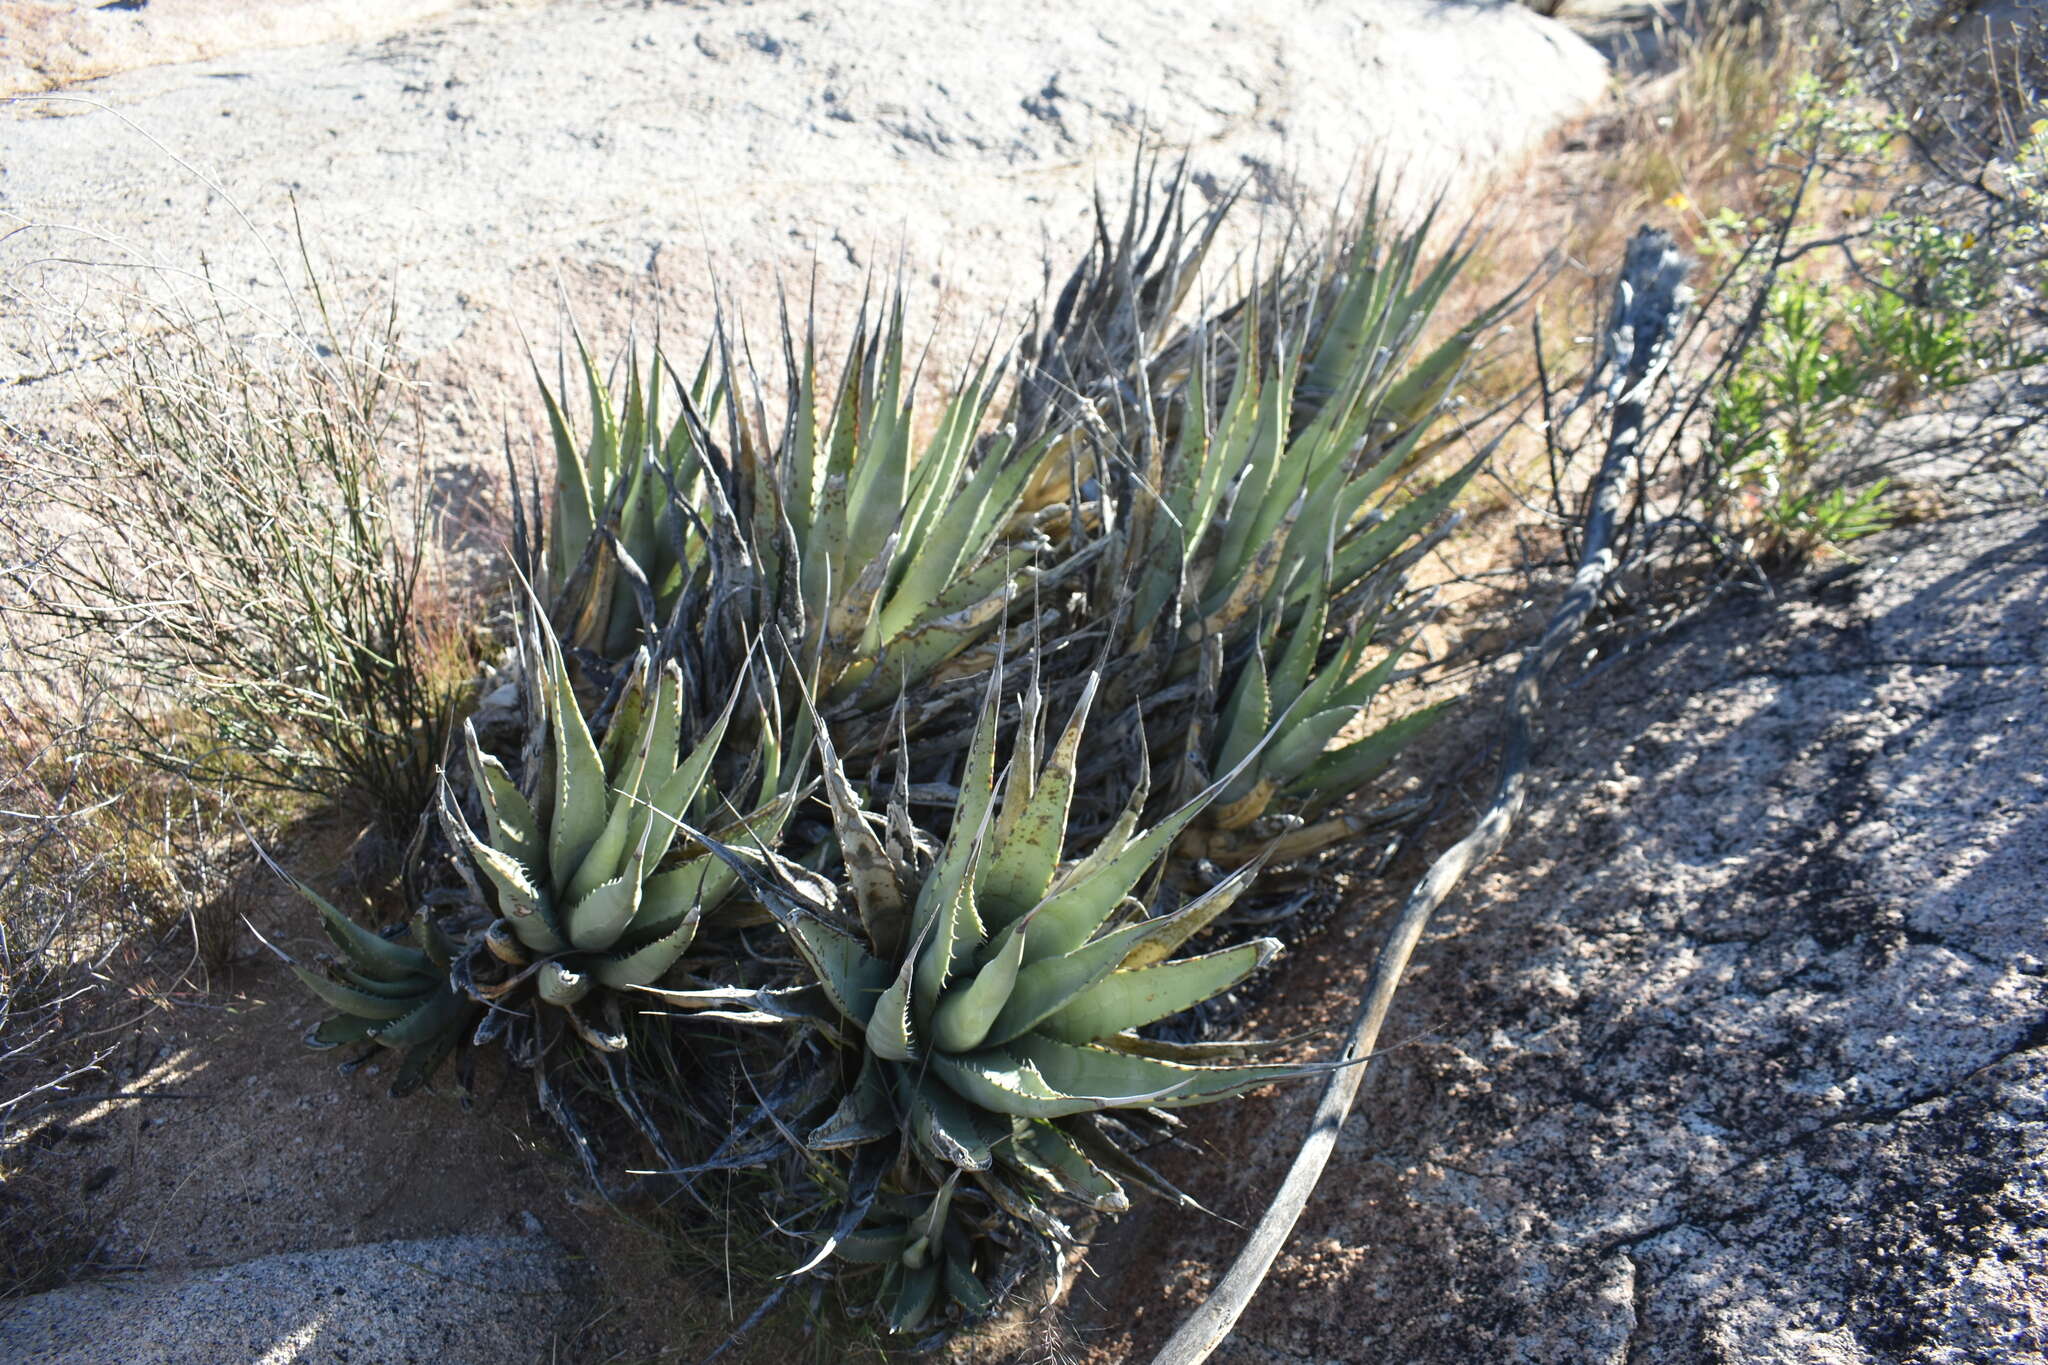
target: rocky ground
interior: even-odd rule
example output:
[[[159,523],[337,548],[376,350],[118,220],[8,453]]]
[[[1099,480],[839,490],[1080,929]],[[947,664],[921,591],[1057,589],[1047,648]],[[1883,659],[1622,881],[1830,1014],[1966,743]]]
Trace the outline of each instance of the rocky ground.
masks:
[[[1771,601],[1729,606],[1646,658],[1595,674],[1561,700],[1519,835],[1440,916],[1422,948],[1324,1184],[1262,1294],[1218,1359],[1251,1362],[1516,1360],[1571,1365],[1939,1362],[1999,1365],[2048,1359],[2048,876],[2048,521],[2037,510],[1968,516],[1892,532]],[[1074,1296],[1082,1340],[1102,1362],[1142,1358],[1232,1256],[1241,1236],[1229,1223],[1150,1213],[1119,1228]],[[1277,1181],[1314,1098],[1306,1089],[1258,1098],[1202,1124],[1208,1152],[1173,1169],[1223,1218],[1252,1219]],[[1332,993],[1353,988],[1376,936],[1368,920],[1300,948],[1258,1031],[1271,1034],[1332,1025]]]
[[[187,1279],[100,1280],[44,1295],[26,1305],[4,1328],[12,1359],[63,1365],[97,1365],[110,1359],[109,1343],[119,1342],[120,1358],[129,1361],[370,1362],[382,1365],[446,1365],[452,1362],[535,1358],[536,1325],[544,1331],[568,1281],[558,1249],[536,1238],[471,1236],[381,1243],[311,1254],[272,1256]]]

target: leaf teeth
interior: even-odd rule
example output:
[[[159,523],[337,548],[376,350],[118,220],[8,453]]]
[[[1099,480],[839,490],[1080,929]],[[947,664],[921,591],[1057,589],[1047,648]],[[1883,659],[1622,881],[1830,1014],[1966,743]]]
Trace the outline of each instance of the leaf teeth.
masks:
[[[1173,1015],[1227,991],[1266,965],[1280,949],[1279,940],[1268,938],[1213,953],[1140,969],[1115,971],[1078,993],[1043,1022],[1040,1031],[1067,1043],[1084,1044]]]
[[[295,888],[318,908],[326,932],[351,963],[361,970],[378,975],[398,975],[432,970],[431,960],[422,951],[385,938],[359,925],[350,917],[302,883],[294,881]]]
[[[898,1125],[891,1109],[883,1074],[885,1066],[870,1053],[863,1061],[858,1079],[831,1116],[808,1135],[806,1145],[818,1151],[858,1145],[886,1137],[895,1132]]]
[[[903,1284],[889,1318],[889,1329],[896,1333],[910,1332],[920,1326],[930,1311],[936,1297],[941,1267],[935,1262],[927,1262],[904,1272]]]
[[[1448,699],[1394,720],[1361,740],[1319,756],[1289,790],[1306,795],[1319,796],[1354,791],[1388,769],[1406,746],[1434,725],[1451,703]]]
[[[420,998],[415,1008],[396,1020],[377,1026],[372,1032],[378,1041],[394,1048],[408,1048],[429,1044],[442,1035],[460,1027],[467,1012],[462,1000],[450,990],[438,986],[431,993]]]
[[[1176,911],[1147,921],[1120,967],[1128,971],[1162,961],[1228,910],[1252,883],[1265,866],[1264,858],[1255,858],[1217,884]]]
[[[484,940],[487,950],[501,962],[516,969],[528,966],[530,959],[508,920],[501,918],[492,922],[485,932]]]
[[[1091,1160],[1057,1122],[1018,1122],[1012,1141],[1001,1150],[1003,1160],[1059,1195],[1104,1212],[1117,1213],[1127,1209],[1130,1203],[1119,1183]]]
[[[1049,888],[1064,844],[1065,828],[1075,780],[1080,741],[1101,677],[1092,673],[1070,720],[1046,762],[1029,783],[1020,783],[1015,774],[1030,772],[1035,760],[1036,729],[1028,735],[1021,732],[1012,759],[1013,775],[996,833],[995,854],[979,879],[979,893],[993,906],[1008,910],[1012,917],[1038,903]],[[1032,709],[1037,709],[1034,681]]]
[[[1050,1085],[1034,1063],[1000,1047],[962,1055],[935,1054],[930,1063],[935,1074],[963,1098],[995,1113],[1024,1117],[1057,1118],[1127,1103],[1142,1104],[1153,1096],[1098,1097],[1066,1093]]]
[[[627,680],[613,709],[611,720],[601,746],[603,766],[609,780],[615,783],[622,781],[641,746],[647,727],[651,697],[649,683],[653,665],[648,651],[643,647],[636,650],[627,668]]]
[[[886,964],[868,954],[863,946],[853,937],[817,919],[793,914],[788,925],[793,941],[835,1007],[850,1021],[865,1028],[874,1014],[880,995],[889,980]]]
[[[566,924],[571,942],[576,949],[587,951],[608,950],[626,930],[639,908],[641,888],[639,869],[630,866],[627,871],[594,889],[566,913]]]
[[[910,999],[913,968],[907,960],[891,985],[883,991],[867,1024],[865,1034],[869,1049],[877,1056],[893,1061],[909,1061],[916,1055],[910,1012]]]
[[[1139,1092],[1143,1098],[1106,1099],[1095,1108],[1128,1108],[1143,1104],[1174,1106],[1218,1099],[1270,1081],[1294,1078],[1316,1073],[1317,1065],[1189,1065],[1091,1046],[1072,1046],[1042,1034],[1029,1034],[1010,1045],[1013,1053],[1037,1067],[1049,1084],[1067,1092],[1109,1096]]]
[[[472,723],[464,721],[465,746],[471,770],[487,819],[491,843],[528,866],[540,866],[545,852],[537,821],[531,806],[499,760],[483,753]]]
[[[1029,963],[1018,972],[1015,985],[988,1033],[989,1040],[1002,1044],[1018,1038],[1081,992],[1114,971],[1145,927],[1141,924],[1111,933],[1069,953],[1049,956]]]
[[[1263,652],[1255,645],[1246,663],[1231,702],[1222,746],[1215,765],[1216,771],[1228,771],[1238,767],[1264,738],[1271,719],[1271,699]],[[1256,777],[1248,771],[1219,796],[1219,802],[1227,804],[1241,796]]]
[[[909,1108],[913,1133],[920,1144],[941,1161],[955,1168],[948,1178],[950,1182],[961,1170],[986,1171],[993,1161],[988,1138],[980,1131],[975,1110],[938,1082],[913,1082]],[[942,1212],[938,1221],[943,1224]]]
[[[549,835],[549,862],[554,891],[561,895],[604,830],[610,806],[603,765],[575,699],[557,641],[543,620],[539,626],[543,635],[555,774],[555,795]]]
[[[292,971],[315,994],[332,1007],[351,1017],[381,1022],[398,1019],[416,1007],[419,998],[412,996],[389,997],[372,993],[324,977],[293,962]]]
[[[694,941],[700,912],[694,906],[672,931],[634,951],[606,956],[592,971],[599,984],[614,988],[652,985],[677,962]]]
[[[325,1019],[306,1035],[305,1042],[307,1046],[318,1049],[326,1049],[369,1040],[375,1021],[357,1016],[344,1014]]]
[[[926,940],[917,955],[913,1002],[916,1020],[929,1025],[942,1001],[942,993],[971,962],[986,933],[974,908],[972,889],[980,862],[980,842],[975,842],[963,867],[956,873],[937,874],[951,891],[939,920],[919,930]]]

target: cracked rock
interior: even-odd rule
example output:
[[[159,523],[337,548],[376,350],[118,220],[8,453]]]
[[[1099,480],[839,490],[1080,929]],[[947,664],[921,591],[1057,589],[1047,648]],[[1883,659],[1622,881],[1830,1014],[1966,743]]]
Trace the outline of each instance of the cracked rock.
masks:
[[[225,1362],[376,1362],[380,1365],[453,1365],[473,1361],[516,1361],[536,1358],[569,1299],[562,1252],[554,1244],[537,1237],[471,1236],[380,1243],[316,1252],[270,1256],[228,1267],[167,1276],[117,1277],[82,1283],[22,1301],[0,1323],[0,1358],[23,1365],[97,1365],[116,1360],[165,1365],[221,1365]]]
[[[1219,1361],[1539,1362],[1543,1365],[2014,1365],[2048,1357],[2048,695],[2048,518],[2034,508],[1896,530],[1858,547],[1863,562],[1708,618],[1649,656],[1564,695],[1538,756],[1529,814],[1515,841],[1441,913],[1417,957],[1334,1163],[1268,1283]],[[1242,1235],[1221,1222],[1183,1227],[1133,1222],[1091,1259],[1105,1274],[1076,1313],[1098,1360],[1142,1357],[1226,1267]],[[1196,1125],[1209,1150],[1167,1170],[1213,1210],[1249,1222],[1278,1183],[1316,1096],[1306,1085],[1255,1099]],[[1369,924],[1344,945],[1303,944],[1259,1031],[1285,1033],[1338,1023],[1378,940]]]

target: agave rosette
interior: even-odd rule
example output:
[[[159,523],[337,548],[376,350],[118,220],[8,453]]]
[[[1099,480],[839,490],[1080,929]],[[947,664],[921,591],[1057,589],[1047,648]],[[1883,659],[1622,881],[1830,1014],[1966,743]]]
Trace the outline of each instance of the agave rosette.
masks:
[[[626,389],[617,403],[579,337],[577,351],[589,408],[590,430],[580,444],[570,425],[565,399],[540,382],[555,449],[555,477],[543,559],[555,626],[568,645],[614,661],[629,656],[636,643],[652,638],[680,595],[693,560],[702,559],[702,538],[686,508],[703,500],[700,433],[706,421],[716,421],[728,393],[706,358],[686,393],[657,349],[643,383],[636,357],[626,358]],[[683,410],[664,430],[661,400],[666,377],[674,379]]]
[[[423,911],[411,921],[409,943],[379,935],[362,926],[303,883],[293,884],[319,910],[325,931],[342,955],[326,974],[292,963],[292,970],[316,997],[335,1011],[307,1034],[306,1043],[319,1049],[370,1042],[402,1053],[391,1093],[402,1096],[424,1084],[455,1049],[476,1015],[476,1006],[452,987],[449,973],[456,947]]]
[[[662,978],[692,945],[703,917],[723,904],[736,885],[731,870],[715,856],[678,835],[688,819],[714,826],[731,838],[774,839],[795,801],[791,795],[772,796],[748,816],[734,816],[718,792],[713,772],[744,689],[735,691],[692,743],[684,743],[683,675],[674,661],[656,664],[643,647],[626,672],[602,745],[595,741],[574,694],[559,645],[537,612],[529,651],[530,697],[545,734],[533,786],[523,791],[500,761],[482,751],[473,728],[466,727],[468,762],[486,829],[474,831],[444,785],[443,824],[480,878],[479,889],[499,916],[483,934],[483,944],[502,969],[494,979],[472,981],[478,997],[495,1004],[528,983],[539,1004],[560,1008],[583,1040],[607,1051],[624,1046],[615,999],[601,1016],[581,1007],[597,993],[648,986]],[[773,793],[777,780],[776,747],[768,742],[746,784]]]
[[[1210,1102],[1309,1068],[1246,1062],[1237,1054],[1258,1046],[1177,1045],[1143,1037],[1136,1030],[1231,989],[1271,959],[1280,944],[1267,938],[1181,959],[1171,956],[1226,908],[1250,881],[1250,868],[1168,914],[1150,916],[1134,891],[1221,788],[1214,786],[1140,833],[1144,792],[1090,850],[1063,861],[1077,759],[1095,688],[1093,681],[1042,761],[1043,703],[1035,684],[1026,692],[1012,758],[998,800],[995,758],[1002,689],[994,676],[965,759],[948,837],[923,857],[900,794],[880,816],[865,809],[826,736],[819,739],[825,786],[855,916],[841,914],[832,883],[787,864],[736,864],[782,921],[827,1003],[825,1027],[847,1047],[852,1080],[834,1112],[802,1138],[812,1154],[896,1143],[896,1193],[933,1200],[931,1218],[871,1221],[843,1254],[858,1263],[892,1244],[900,1254],[888,1288],[893,1322],[914,1326],[940,1289],[972,1310],[984,1306],[989,1250],[934,1231],[964,1198],[987,1218],[1004,1214],[1057,1241],[1071,1238],[1062,1209],[1117,1211],[1128,1203],[1120,1177],[1155,1181],[1094,1119],[1116,1111],[1148,1112]]]
[[[1282,856],[1299,856],[1355,831],[1356,819],[1333,819],[1302,829],[1302,812],[1342,799],[1384,769],[1435,713],[1410,716],[1340,745],[1390,675],[1421,600],[1406,591],[1406,571],[1448,528],[1446,513],[1491,453],[1483,448],[1441,478],[1417,485],[1413,474],[1457,435],[1438,432],[1449,392],[1482,333],[1511,298],[1410,363],[1424,327],[1468,253],[1456,245],[1423,270],[1426,224],[1385,241],[1374,213],[1350,250],[1278,275],[1223,322],[1199,325],[1162,350],[1149,369],[1180,378],[1166,388],[1145,440],[1129,439],[1147,457],[1118,488],[1112,551],[1102,556],[1087,611],[1123,599],[1130,644],[1111,671],[1111,696],[1142,705],[1153,751],[1181,760],[1195,783],[1211,772],[1243,770],[1192,831],[1184,852],[1239,865],[1283,835]],[[1103,420],[1130,427],[1129,409],[1104,404]]]
[[[987,430],[991,402],[1002,384],[1002,366],[985,357],[963,380],[919,449],[913,377],[905,359],[901,300],[891,300],[886,324],[871,330],[863,317],[830,409],[823,408],[812,340],[806,335],[800,360],[788,345],[793,394],[782,438],[749,485],[768,597],[782,604],[781,625],[808,669],[826,715],[841,718],[886,711],[906,690],[916,691],[942,674],[980,671],[954,661],[1001,631],[1012,603],[1030,586],[1042,587],[1077,566],[1046,562],[1054,542],[1040,525],[1017,515],[1024,486],[1040,463],[1044,440],[1021,445],[1011,429]]]

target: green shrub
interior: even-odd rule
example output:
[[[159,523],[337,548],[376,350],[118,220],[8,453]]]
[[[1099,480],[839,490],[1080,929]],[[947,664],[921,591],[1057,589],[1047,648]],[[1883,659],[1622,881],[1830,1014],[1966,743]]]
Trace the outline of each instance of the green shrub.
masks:
[[[1704,222],[1708,251],[1727,273],[1722,292],[1746,310],[1711,398],[1708,452],[1718,483],[1718,511],[1739,543],[1770,567],[1796,566],[1822,547],[1839,548],[1892,523],[1889,478],[1857,472],[1855,455],[1879,425],[1985,376],[2038,362],[2042,354],[2015,340],[2009,306],[2027,287],[2027,269],[2012,257],[2021,236],[1954,202],[1916,192],[1907,119],[1874,102],[1855,79],[1831,85],[1809,73],[1765,149],[1765,160],[1781,169],[1764,196],[1772,211],[1754,219],[1726,209]],[[1863,209],[1864,220],[1842,232],[1822,225],[1820,206],[1828,201]],[[1906,187],[1894,193],[1882,187],[1886,175]]]

